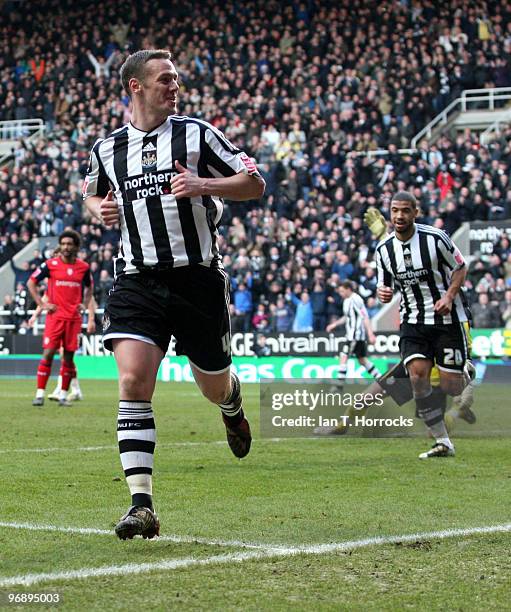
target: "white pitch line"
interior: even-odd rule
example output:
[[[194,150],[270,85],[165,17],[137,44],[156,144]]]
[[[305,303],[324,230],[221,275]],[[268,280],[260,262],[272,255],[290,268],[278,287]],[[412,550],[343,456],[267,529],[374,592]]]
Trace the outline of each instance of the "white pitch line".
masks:
[[[27,453],[42,453],[65,452],[93,452],[107,450],[114,450],[118,448],[116,445],[104,445],[100,446],[70,447],[25,448],[11,449],[0,449],[0,454]],[[157,444],[157,449],[163,448],[182,447],[191,447],[215,445],[227,445],[227,440],[217,440],[215,441],[196,441],[172,442]],[[272,443],[277,443],[292,440],[310,441],[324,440],[325,438],[306,437],[308,438],[262,438],[257,440],[258,444],[267,442]]]
[[[136,574],[158,571],[170,570],[193,566],[224,564],[253,560],[293,556],[303,554],[319,555],[334,552],[342,552],[370,546],[401,543],[426,539],[439,539],[511,531],[511,523],[508,524],[460,529],[450,529],[446,530],[394,536],[384,536],[344,542],[282,548],[269,548],[262,550],[212,556],[201,559],[192,557],[180,559],[169,559],[151,563],[118,565],[95,568],[87,568],[51,573],[29,574],[0,578],[0,587],[29,586],[42,583],[78,579],[84,579],[105,576]]]
[[[106,445],[102,446],[69,447],[26,448],[12,449],[0,449],[0,454],[23,453],[42,453],[65,452],[91,452],[107,450],[113,450],[119,448],[115,445]],[[175,442],[158,444],[157,448],[182,447],[190,447],[206,445],[223,445],[228,443],[224,440],[219,441],[187,442]]]
[[[279,548],[286,549],[285,545],[280,546],[271,544],[246,542],[239,540],[226,540],[210,539],[202,537],[175,535],[163,535],[158,537],[155,541],[168,541],[176,543],[203,544],[213,546],[238,548],[259,549]],[[93,528],[63,527],[52,525],[25,523],[8,522],[0,521],[0,527],[13,529],[35,531],[45,531],[85,535],[98,535],[114,537],[113,530],[108,530]]]

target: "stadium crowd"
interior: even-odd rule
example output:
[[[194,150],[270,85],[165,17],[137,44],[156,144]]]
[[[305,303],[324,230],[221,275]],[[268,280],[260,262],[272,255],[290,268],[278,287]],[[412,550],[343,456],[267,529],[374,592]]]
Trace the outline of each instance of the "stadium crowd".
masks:
[[[178,112],[207,120],[223,131],[230,140],[256,159],[268,186],[261,204],[227,204],[220,232],[224,264],[232,279],[233,331],[323,331],[328,321],[338,315],[341,302],[337,289],[343,280],[354,279],[371,315],[377,313],[374,242],[361,219],[368,206],[376,206],[386,215],[392,193],[403,188],[412,191],[421,203],[424,221],[453,233],[463,221],[511,218],[511,128],[483,147],[475,133],[467,132],[403,154],[398,149],[410,147],[411,138],[464,89],[511,86],[511,8],[504,3],[454,0],[411,2],[334,1],[304,2],[251,0],[243,3],[207,3],[150,1],[96,3],[79,0],[42,0],[26,11],[27,2],[5,2],[1,5],[0,120],[40,117],[46,122],[46,137],[31,143],[26,138],[0,173],[0,265],[8,260],[35,236],[56,236],[67,226],[79,230],[83,240],[81,256],[91,263],[98,305],[102,307],[113,280],[113,263],[119,232],[105,229],[83,212],[81,186],[91,145],[130,119],[130,102],[122,91],[117,71],[129,51],[144,47],[170,47],[182,80]],[[481,326],[511,325],[511,246],[503,239],[488,264],[472,264],[467,287]],[[16,273],[16,297],[7,296],[5,307],[15,308],[28,269],[37,265],[37,258]],[[367,156],[366,152],[384,148],[390,152],[384,156]]]

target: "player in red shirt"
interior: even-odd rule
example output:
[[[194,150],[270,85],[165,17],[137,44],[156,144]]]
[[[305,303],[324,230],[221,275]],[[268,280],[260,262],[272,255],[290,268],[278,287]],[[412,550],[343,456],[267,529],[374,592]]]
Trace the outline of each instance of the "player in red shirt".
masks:
[[[76,258],[80,245],[80,236],[75,230],[65,230],[59,237],[59,254],[43,263],[32,275],[26,285],[37,305],[48,312],[43,339],[43,355],[37,371],[37,392],[32,404],[41,407],[44,403],[44,393],[51,370],[54,355],[62,345],[64,351],[60,372],[62,378],[62,387],[59,405],[70,407],[71,403],[66,398],[71,379],[77,376],[73,358],[78,346],[78,338],[81,331],[81,315],[84,305],[88,306],[92,296],[93,283],[88,263]],[[47,278],[47,300],[42,299],[37,289],[37,283]],[[89,317],[87,332],[92,334],[95,330],[94,318]]]

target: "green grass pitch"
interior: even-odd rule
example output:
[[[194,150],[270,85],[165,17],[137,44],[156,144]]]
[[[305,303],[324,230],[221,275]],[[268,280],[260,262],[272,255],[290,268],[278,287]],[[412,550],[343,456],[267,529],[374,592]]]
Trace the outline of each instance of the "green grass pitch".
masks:
[[[420,462],[416,456],[432,443],[424,437],[404,439],[260,439],[258,385],[244,385],[245,406],[255,437],[250,455],[242,461],[235,460],[224,441],[224,429],[216,409],[204,400],[192,384],[158,384],[154,400],[158,437],[155,461],[155,502],[162,526],[160,540],[119,542],[109,531],[130,503],[116,448],[115,434],[117,391],[115,382],[83,381],[84,400],[64,409],[47,400],[43,409],[31,407],[35,381],[0,379],[0,492],[0,609],[28,609],[8,603],[8,593],[59,593],[59,610],[221,610],[509,610],[511,598],[511,561],[509,555],[510,532],[465,534],[444,538],[434,536],[399,540],[400,535],[511,524],[511,445],[508,437],[455,438],[457,457]],[[322,544],[338,544],[385,536],[399,536],[390,542],[299,552],[297,548]],[[70,527],[69,531],[50,531],[42,526]],[[28,587],[19,583],[30,575],[35,577]],[[77,528],[90,528],[98,533],[79,533]]]

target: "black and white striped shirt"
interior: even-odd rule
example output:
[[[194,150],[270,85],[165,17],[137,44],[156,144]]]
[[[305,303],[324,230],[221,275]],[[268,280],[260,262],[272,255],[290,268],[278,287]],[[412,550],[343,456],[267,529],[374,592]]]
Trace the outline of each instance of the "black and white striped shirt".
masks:
[[[362,297],[356,293],[352,293],[350,297],[343,300],[343,313],[346,318],[345,324],[346,332],[346,339],[349,341],[366,341],[366,330],[364,320],[368,316]]]
[[[459,269],[465,265],[463,257],[448,235],[443,230],[420,224],[415,224],[415,232],[407,242],[401,242],[393,233],[378,244],[376,251],[378,274],[378,286],[396,286],[401,292],[400,317],[402,322],[413,324],[448,324],[466,321],[467,317],[460,295],[455,298],[451,313],[444,316],[434,312],[434,304],[444,296],[450,285],[452,271]]]
[[[235,147],[213,126],[207,122],[185,116],[172,115],[162,124],[150,132],[141,131],[130,123],[115,131],[107,138],[96,142],[91,152],[89,166],[83,189],[83,197],[98,196],[105,197],[111,188],[119,207],[121,235],[120,251],[115,263],[116,276],[122,273],[131,274],[147,269],[179,267],[196,264],[221,265],[217,245],[218,233],[217,229],[223,210],[223,201],[220,197],[208,196],[175,199],[171,192],[170,179],[177,174],[176,160],[193,173],[204,178],[228,177],[240,173],[259,176],[256,166],[246,154]]]

